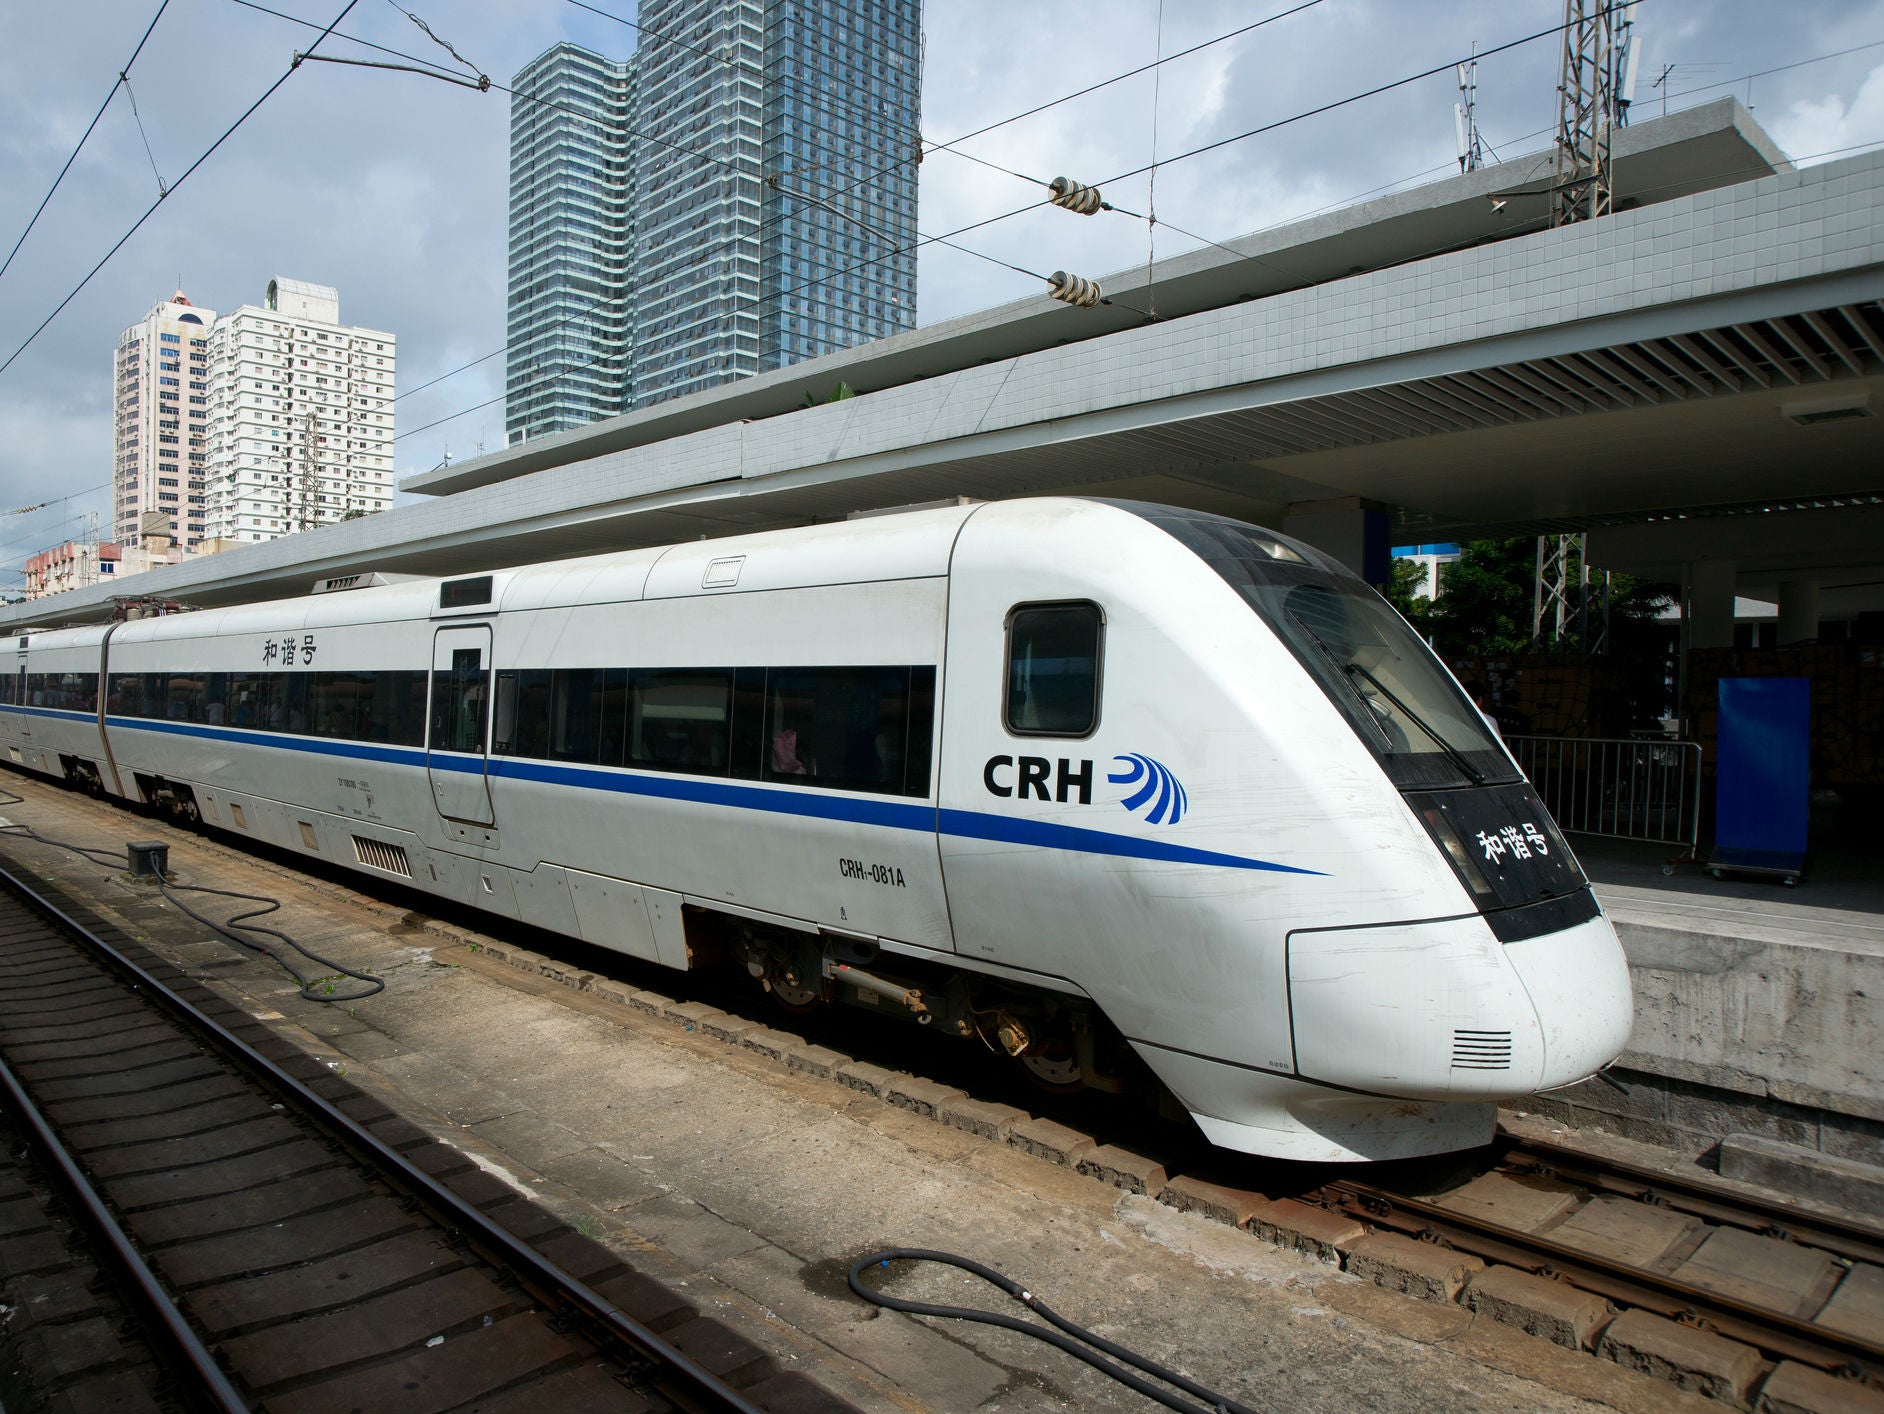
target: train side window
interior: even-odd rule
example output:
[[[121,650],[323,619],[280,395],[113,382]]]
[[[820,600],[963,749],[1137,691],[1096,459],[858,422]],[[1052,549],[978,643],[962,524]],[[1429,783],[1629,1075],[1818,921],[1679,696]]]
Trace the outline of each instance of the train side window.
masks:
[[[933,745],[936,670],[934,666],[911,667],[907,743],[902,794],[925,798],[928,794]]]
[[[517,699],[511,749],[513,755],[544,760],[549,755],[550,715],[550,669],[525,669],[518,673]]]
[[[142,705],[139,715],[147,719],[161,720],[167,716],[167,693],[168,675],[160,672],[147,672],[141,675],[143,680]]]
[[[1097,605],[1088,601],[1017,606],[1008,616],[1005,721],[1008,731],[1014,735],[1087,736],[1096,728],[1099,714],[1099,692],[1103,614]]]
[[[497,673],[492,728],[492,754],[514,755],[518,720],[519,674],[511,671]]]
[[[373,671],[342,670],[302,674],[307,683],[307,716],[309,733],[328,738],[355,740],[375,740],[374,701],[377,675]]]
[[[454,649],[451,669],[433,671],[431,750],[481,753],[484,748],[485,709],[484,690],[485,679],[481,648]]]
[[[734,671],[733,716],[730,739],[730,774],[741,779],[760,779],[765,759],[765,694],[766,672],[765,668],[745,667]]]
[[[767,673],[762,778],[782,783],[894,795],[927,795],[933,724],[934,667],[872,666],[770,669]]]
[[[596,760],[596,737],[601,705],[603,678],[602,669],[552,669],[550,687],[551,732],[549,758],[560,761],[592,763]]]
[[[400,671],[382,675],[380,680],[388,734],[385,739],[392,744],[419,747],[424,746],[426,708],[427,676],[423,671]]]
[[[728,773],[734,672],[727,669],[636,669],[628,674],[627,733],[627,764],[638,768],[722,776]]]
[[[625,764],[628,742],[629,688],[629,670],[625,668],[601,669],[597,700],[597,763],[606,766],[620,767]]]

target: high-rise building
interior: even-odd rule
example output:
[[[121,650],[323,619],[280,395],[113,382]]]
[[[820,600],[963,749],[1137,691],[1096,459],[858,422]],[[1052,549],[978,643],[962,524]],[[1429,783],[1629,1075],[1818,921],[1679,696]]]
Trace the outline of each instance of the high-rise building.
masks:
[[[575,427],[628,410],[627,345],[634,289],[629,280],[629,227],[634,178],[630,134],[635,126],[635,91],[628,66],[574,45],[561,42],[517,74],[512,109],[507,353],[506,357],[507,421],[511,441]]]
[[[915,323],[915,232],[920,81],[920,0],[642,0],[637,54],[621,64],[572,44],[558,44],[523,69],[513,82],[507,436],[514,443],[909,329]]]
[[[263,306],[245,305],[215,321],[208,337],[207,535],[228,541],[262,541],[390,507],[393,497],[393,457],[395,338],[388,332],[339,324],[339,293],[331,287],[278,278],[269,282]]]
[[[761,239],[766,291],[761,310],[760,367],[768,370],[912,328],[915,323],[917,166],[920,155],[920,0],[791,0],[766,6],[764,166],[768,179]]]
[[[758,372],[764,129],[764,0],[644,0],[638,12],[640,39],[634,61],[643,133],[636,150],[638,185],[634,210],[636,314],[632,336],[632,394],[636,407]]]
[[[180,289],[118,337],[114,366],[114,539],[129,545],[139,545],[147,513],[159,511],[170,517],[175,539],[189,547],[206,534],[205,491],[208,335],[216,312],[195,307]]]

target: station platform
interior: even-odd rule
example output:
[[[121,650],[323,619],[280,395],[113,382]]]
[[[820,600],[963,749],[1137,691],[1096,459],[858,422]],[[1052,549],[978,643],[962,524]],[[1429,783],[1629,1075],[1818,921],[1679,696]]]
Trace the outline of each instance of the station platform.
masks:
[[[1540,1110],[1701,1154],[1731,1135],[1751,1135],[1836,1159],[1884,1166],[1884,874],[1877,843],[1826,832],[1809,856],[1805,875],[1796,887],[1735,877],[1715,880],[1702,864],[1683,864],[1664,875],[1670,847],[1580,836],[1570,838],[1628,954],[1636,1000],[1636,1030],[1614,1074],[1628,1089],[1594,1081],[1538,1099]]]

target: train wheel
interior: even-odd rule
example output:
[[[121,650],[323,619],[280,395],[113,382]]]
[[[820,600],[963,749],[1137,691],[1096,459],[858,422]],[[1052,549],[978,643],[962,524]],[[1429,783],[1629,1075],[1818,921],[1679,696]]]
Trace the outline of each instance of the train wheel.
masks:
[[[1037,1088],[1050,1094],[1067,1095],[1083,1091],[1088,1085],[1071,1036],[1045,1037],[1016,1058],[1029,1082]]]
[[[768,980],[767,988],[775,1003],[788,1014],[803,1015],[816,1011],[822,1005],[823,999],[820,990],[795,984],[778,976],[774,976]]]

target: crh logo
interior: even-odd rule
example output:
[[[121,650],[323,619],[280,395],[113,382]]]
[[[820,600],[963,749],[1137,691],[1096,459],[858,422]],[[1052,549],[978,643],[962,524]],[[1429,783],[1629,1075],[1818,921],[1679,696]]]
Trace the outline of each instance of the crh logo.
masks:
[[[1075,763],[1063,758],[1057,759],[1057,780],[1054,760],[1042,757],[997,755],[988,759],[984,766],[984,787],[997,797],[1025,799],[1032,796],[1041,800],[1053,799],[1066,804],[1076,791],[1079,804],[1090,804],[1094,762],[1086,759]]]
[[[1003,798],[1090,804],[1095,764],[1089,759],[1074,761],[1063,758],[997,755],[984,762],[983,783],[990,794]],[[1124,768],[1106,777],[1111,783],[1128,787],[1128,795],[1119,803],[1130,812],[1145,809],[1144,819],[1151,824],[1176,824],[1189,806],[1187,794],[1170,769],[1153,759],[1136,753],[1114,757]]]
[[[1180,820],[1187,806],[1187,793],[1172,772],[1162,764],[1144,755],[1134,753],[1114,757],[1115,762],[1123,763],[1124,770],[1108,774],[1108,782],[1130,787],[1142,781],[1138,788],[1119,803],[1129,811],[1136,811],[1150,803],[1145,818],[1151,824],[1175,824]]]

